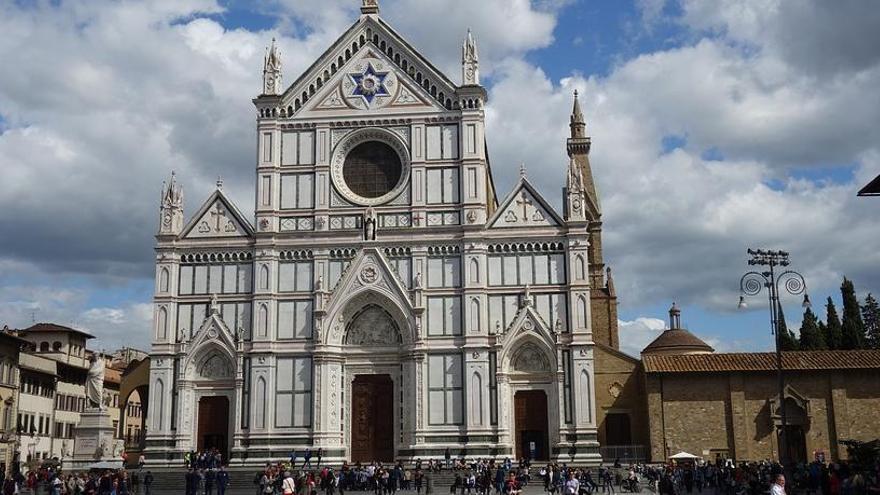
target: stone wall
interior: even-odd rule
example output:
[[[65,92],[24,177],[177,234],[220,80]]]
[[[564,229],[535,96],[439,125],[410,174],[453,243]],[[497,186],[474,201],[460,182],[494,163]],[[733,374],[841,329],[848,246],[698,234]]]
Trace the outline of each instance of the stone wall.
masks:
[[[732,372],[728,373],[650,373],[644,376],[652,461],[658,462],[681,450],[713,459],[715,454],[726,452],[737,460],[758,460],[778,457],[778,446],[775,436],[769,400],[777,395],[777,381],[775,372],[751,373]],[[880,421],[875,420],[880,407],[880,380],[867,371],[817,370],[786,373],[786,383],[809,402],[809,419],[804,428],[807,458],[811,459],[815,451],[824,451],[828,459],[844,459],[847,452],[836,443],[841,439],[873,440],[880,437]]]
[[[625,413],[630,415],[632,441],[633,445],[649,445],[646,409],[646,405],[643,394],[644,386],[640,361],[619,351],[597,344],[594,352],[595,364],[596,408],[599,443],[607,446],[605,416],[609,413]]]

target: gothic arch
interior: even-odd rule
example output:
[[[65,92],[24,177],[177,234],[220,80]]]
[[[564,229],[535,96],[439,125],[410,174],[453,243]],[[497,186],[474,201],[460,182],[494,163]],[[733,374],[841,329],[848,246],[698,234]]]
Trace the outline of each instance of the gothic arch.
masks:
[[[383,308],[376,304],[367,304],[360,309],[350,320],[347,324],[343,342],[348,346],[368,346],[399,345],[401,341],[401,334],[397,324],[392,316]]]
[[[469,394],[469,398],[472,403],[470,408],[471,414],[471,424],[477,426],[483,426],[483,420],[482,381],[481,375],[478,372],[474,372],[471,378],[471,393]]]
[[[516,360],[521,357],[522,352],[527,349],[531,352],[537,352],[543,357],[547,364],[545,373],[555,372],[557,367],[555,343],[549,341],[541,330],[533,327],[531,331],[520,330],[516,336],[506,342],[499,357],[500,369],[503,373],[520,372],[524,372],[524,370],[516,370],[515,367]],[[531,373],[540,372],[532,369]]]
[[[517,348],[512,355],[510,361],[510,371],[521,373],[548,373],[552,371],[551,362],[546,352],[534,343],[527,341]]]
[[[168,269],[165,267],[163,267],[160,272],[159,291],[166,294],[169,290],[170,280],[170,275]]]
[[[592,423],[593,419],[592,414],[592,388],[589,374],[587,370],[583,369],[580,373],[579,388],[580,386],[580,401],[578,401],[582,411],[579,415],[589,423]]]
[[[578,254],[575,260],[575,274],[577,280],[586,280],[586,272],[584,259],[582,255]]]
[[[163,426],[163,408],[165,399],[164,390],[164,384],[162,379],[158,378],[153,389],[154,393],[153,396],[154,400],[152,402],[156,405],[152,409],[153,413],[152,420],[154,431],[161,431]]]
[[[576,320],[578,328],[585,328],[587,325],[587,317],[588,311],[586,299],[583,295],[579,295],[577,300],[576,311]]]
[[[266,422],[266,402],[267,386],[265,378],[261,375],[257,379],[255,390],[254,403],[254,429],[261,429],[265,428]]]
[[[384,293],[373,289],[367,289],[356,292],[341,308],[337,308],[332,314],[328,314],[328,322],[333,325],[324,335],[325,343],[333,345],[342,345],[350,325],[367,307],[381,308],[395,325],[400,337],[400,344],[410,344],[414,339],[411,320],[406,316],[406,312],[400,307],[399,303]]]
[[[269,290],[269,270],[268,265],[264,264],[261,267],[260,271],[259,286],[261,290]]]
[[[480,300],[476,297],[472,297],[471,299],[469,311],[470,329],[471,332],[480,332],[481,314],[481,309]]]
[[[479,263],[476,258],[471,258],[469,265],[470,269],[469,270],[470,282],[478,284],[480,282]]]
[[[268,309],[265,303],[259,304],[257,323],[257,335],[261,337],[266,337],[268,334]]]
[[[163,340],[167,338],[168,318],[167,314],[167,310],[164,306],[159,309],[157,316],[157,336],[158,340]]]

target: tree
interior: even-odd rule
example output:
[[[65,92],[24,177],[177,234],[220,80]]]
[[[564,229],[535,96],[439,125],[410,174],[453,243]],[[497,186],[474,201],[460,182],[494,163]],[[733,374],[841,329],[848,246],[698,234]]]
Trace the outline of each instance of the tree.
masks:
[[[826,321],[825,325],[826,329],[825,337],[828,349],[836,350],[841,348],[842,336],[842,327],[833,300],[828,296],[826,307]]]
[[[792,332],[788,330],[781,304],[778,304],[777,321],[777,330],[779,334],[780,350],[787,351],[798,350],[799,346],[797,340]]]
[[[873,349],[880,349],[880,306],[875,298],[870,293],[865,297],[865,302],[861,309],[863,321],[865,327],[866,341],[867,346]]]
[[[812,312],[810,308],[807,308],[804,313],[802,323],[800,330],[800,335],[799,342],[801,350],[820,350],[828,348],[825,341],[825,336],[820,329],[820,323],[816,315]]]
[[[861,311],[854,287],[851,281],[844,277],[841,287],[843,306],[842,332],[841,349],[860,349],[864,347],[865,333],[865,327],[861,317]]]

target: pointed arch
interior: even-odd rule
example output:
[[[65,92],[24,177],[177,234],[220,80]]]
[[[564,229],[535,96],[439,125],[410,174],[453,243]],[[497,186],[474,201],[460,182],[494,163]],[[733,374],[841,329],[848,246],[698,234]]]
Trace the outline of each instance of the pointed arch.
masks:
[[[479,263],[476,257],[472,257],[469,263],[469,272],[470,282],[477,284],[480,282],[480,276]]]
[[[152,429],[157,432],[162,430],[163,426],[163,412],[165,396],[164,383],[161,378],[158,377],[153,388],[153,399],[150,401],[153,406],[152,411],[153,409]]]
[[[588,312],[586,299],[583,295],[579,295],[577,300],[576,311],[576,319],[578,328],[585,328],[587,325],[587,316]]]
[[[269,268],[267,264],[263,264],[260,269],[259,286],[261,290],[269,290]]]
[[[481,326],[481,309],[480,300],[476,297],[472,297],[469,310],[470,322],[470,331],[474,333],[479,333]]]
[[[471,390],[469,399],[471,406],[470,410],[471,414],[470,423],[474,426],[483,426],[483,420],[482,381],[480,373],[474,372],[471,378]]]
[[[265,378],[261,375],[257,380],[255,388],[254,403],[253,405],[254,409],[254,429],[264,429],[266,424],[266,402],[267,386]]]
[[[169,271],[167,267],[162,267],[160,272],[159,287],[159,291],[166,294],[169,290],[170,282],[170,275]]]
[[[587,370],[583,369],[580,374],[580,378],[579,382],[580,388],[580,402],[582,409],[581,417],[585,419],[589,423],[593,422],[592,413],[592,395],[590,378]]]
[[[265,303],[261,303],[259,306],[257,322],[257,332],[258,336],[262,337],[266,337],[268,334],[268,308]]]
[[[586,280],[586,272],[584,259],[582,255],[578,254],[575,259],[575,276],[577,280]]]
[[[167,308],[163,306],[159,308],[157,319],[157,340],[163,340],[167,338],[168,321]]]

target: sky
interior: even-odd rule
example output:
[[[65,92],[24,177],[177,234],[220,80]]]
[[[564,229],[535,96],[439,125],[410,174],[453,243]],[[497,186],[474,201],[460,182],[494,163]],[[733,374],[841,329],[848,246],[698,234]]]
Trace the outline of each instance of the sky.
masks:
[[[740,277],[747,269],[747,247],[789,250],[793,267],[804,275],[817,312],[828,295],[839,303],[841,277],[853,279],[859,296],[880,292],[880,201],[854,194],[880,171],[880,13],[869,0],[632,0],[380,0],[381,16],[455,82],[460,78],[460,45],[469,27],[479,46],[482,80],[488,90],[487,139],[499,197],[513,186],[522,162],[536,187],[558,207],[567,164],[565,148],[573,91],[578,89],[592,142],[591,163],[602,201],[605,261],[612,267],[619,299],[621,347],[634,356],[664,328],[670,303],[680,304],[683,324],[720,351],[768,350],[772,347],[766,299],[752,297],[746,310],[736,310]],[[359,0],[5,1],[0,7],[0,203],[0,324],[23,328],[35,321],[52,321],[93,332],[95,348],[149,347],[156,228],[161,185],[173,169],[184,187],[186,213],[194,213],[222,175],[225,190],[244,211],[252,212],[255,128],[252,98],[259,94],[263,51],[273,37],[279,39],[286,82],[291,82],[358,17]],[[798,297],[783,299],[789,328],[799,326],[802,311]]]

